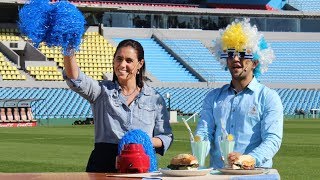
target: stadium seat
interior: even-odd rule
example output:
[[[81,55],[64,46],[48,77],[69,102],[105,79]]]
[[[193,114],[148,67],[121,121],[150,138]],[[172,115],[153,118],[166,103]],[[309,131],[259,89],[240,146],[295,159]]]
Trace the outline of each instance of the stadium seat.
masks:
[[[12,80],[12,75],[10,74],[7,75],[7,80]]]
[[[19,112],[19,108],[15,107],[14,109],[13,116],[14,121],[20,121],[21,120]]]
[[[34,122],[35,121],[36,121],[33,116],[32,111],[32,110],[29,106],[27,109],[27,119]]]
[[[11,122],[16,122],[14,119],[12,112],[12,108],[7,108],[7,113],[6,111],[7,119],[8,120]]]
[[[168,82],[199,82],[199,79],[194,75],[184,66],[177,59],[173,58],[171,54],[164,49],[161,45],[157,43],[155,39],[151,38],[136,38],[135,40],[139,41],[144,48],[145,52],[145,58],[148,59],[147,65],[150,72],[152,72],[153,76],[154,76],[161,81]],[[113,38],[114,41],[119,43],[119,42],[123,40],[123,38]],[[113,57],[110,53],[109,57],[110,61]]]
[[[8,122],[6,115],[5,108],[0,108],[0,117],[1,115],[0,120],[2,122]]]
[[[0,73],[2,74],[2,78],[3,80],[7,80],[7,75],[5,74]]]
[[[25,108],[23,106],[21,109],[20,107],[20,112],[21,120],[24,122],[28,122],[28,121]]]

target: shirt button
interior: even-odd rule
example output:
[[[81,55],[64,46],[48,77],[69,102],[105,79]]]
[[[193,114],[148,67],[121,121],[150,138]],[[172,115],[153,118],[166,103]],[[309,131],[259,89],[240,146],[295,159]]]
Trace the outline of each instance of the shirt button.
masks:
[[[235,109],[232,109],[233,112],[235,112]]]
[[[231,128],[235,127],[233,126],[235,125],[231,125]]]

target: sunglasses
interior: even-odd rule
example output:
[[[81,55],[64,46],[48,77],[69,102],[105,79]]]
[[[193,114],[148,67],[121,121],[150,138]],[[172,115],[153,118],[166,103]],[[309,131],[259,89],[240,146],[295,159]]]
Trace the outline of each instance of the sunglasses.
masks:
[[[244,49],[244,51],[239,52],[234,49],[228,49],[228,50],[223,52],[222,54],[221,52],[220,58],[223,59],[232,59],[236,56],[238,56],[240,60],[241,59],[253,59],[253,54],[248,52]]]

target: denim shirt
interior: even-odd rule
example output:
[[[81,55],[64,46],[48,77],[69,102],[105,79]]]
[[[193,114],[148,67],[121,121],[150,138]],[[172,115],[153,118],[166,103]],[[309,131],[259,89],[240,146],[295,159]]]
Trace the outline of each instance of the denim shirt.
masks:
[[[222,126],[224,126],[228,133],[231,133],[234,137],[235,143],[234,152],[238,152],[242,154],[248,154],[256,158],[256,167],[272,167],[272,159],[279,149],[282,141],[283,133],[283,108],[281,100],[278,94],[273,90],[257,82],[258,81],[254,78],[247,87],[247,88],[237,94],[229,84],[213,90],[209,92],[204,101],[200,119],[197,126],[196,134],[203,136],[207,136],[211,142],[210,157],[210,165],[214,168],[222,168],[223,166],[219,144],[219,139],[222,134]]]
[[[157,137],[161,139],[163,143],[163,148],[156,148],[156,152],[163,155],[170,146],[173,139],[171,127],[169,121],[169,115],[163,97],[152,88],[145,84],[141,91],[133,102],[128,106],[125,99],[121,94],[121,88],[117,82],[116,83],[106,80],[99,82],[87,76],[79,70],[79,77],[76,79],[68,79],[65,74],[65,70],[63,73],[68,86],[73,90],[89,101],[91,105],[93,113],[95,130],[95,143],[109,143],[118,144],[119,141],[127,131],[135,129],[140,129],[147,133],[151,139],[151,137]]]

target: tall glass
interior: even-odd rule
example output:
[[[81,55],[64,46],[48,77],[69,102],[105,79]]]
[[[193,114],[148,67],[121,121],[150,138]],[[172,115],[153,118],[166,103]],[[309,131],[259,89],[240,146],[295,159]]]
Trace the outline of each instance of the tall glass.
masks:
[[[206,158],[209,152],[210,146],[210,142],[208,140],[205,140],[201,141],[191,141],[191,146],[193,155],[197,158],[199,165],[200,168],[206,168],[205,164]]]
[[[224,166],[225,168],[229,168],[230,166],[229,167],[228,157],[229,153],[233,152],[234,150],[235,141],[234,141],[232,137],[232,139],[228,138],[220,138],[220,139],[219,143],[222,157],[224,162]]]

